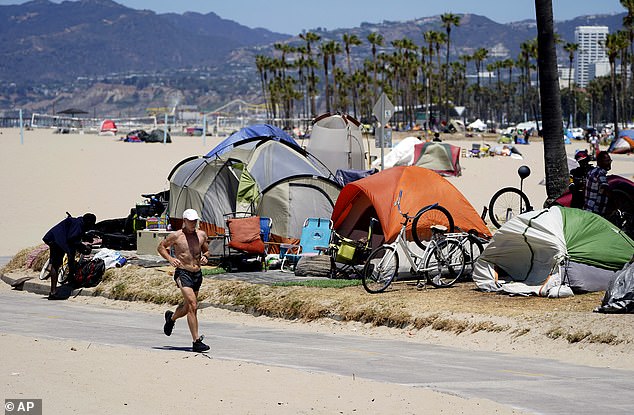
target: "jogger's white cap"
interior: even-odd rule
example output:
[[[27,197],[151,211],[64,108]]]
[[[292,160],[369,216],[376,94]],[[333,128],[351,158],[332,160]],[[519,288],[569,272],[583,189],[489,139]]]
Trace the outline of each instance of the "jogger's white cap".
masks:
[[[199,220],[199,216],[196,210],[192,209],[186,209],[183,213],[183,218],[189,220],[194,221]]]

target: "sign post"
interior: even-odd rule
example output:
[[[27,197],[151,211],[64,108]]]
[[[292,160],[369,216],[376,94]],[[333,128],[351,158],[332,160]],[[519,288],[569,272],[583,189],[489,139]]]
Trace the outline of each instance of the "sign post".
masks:
[[[373,113],[377,119],[379,123],[379,142],[381,154],[381,170],[384,170],[384,142],[385,126],[392,116],[395,108],[385,93],[383,92],[376,103],[373,108]]]
[[[385,133],[385,126],[390,119],[394,113],[394,105],[387,96],[384,91],[372,109],[372,112],[376,118],[379,122],[379,144],[381,147],[381,170],[385,169],[384,160],[385,157],[383,148],[385,147],[384,143]]]

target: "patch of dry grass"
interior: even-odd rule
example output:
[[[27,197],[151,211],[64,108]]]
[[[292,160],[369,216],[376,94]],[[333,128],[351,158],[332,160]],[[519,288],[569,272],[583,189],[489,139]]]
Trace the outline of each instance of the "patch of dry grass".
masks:
[[[540,297],[514,297],[476,291],[474,283],[460,283],[451,288],[418,290],[414,285],[403,282],[393,284],[387,292],[375,295],[367,294],[362,287],[326,288],[298,286],[273,286],[236,281],[206,278],[199,294],[199,301],[220,307],[260,316],[310,321],[329,317],[339,321],[355,321],[376,326],[400,328],[428,329],[457,334],[468,333],[506,333],[514,339],[530,334],[541,336],[554,340],[561,339],[571,344],[588,343],[615,345],[634,338],[634,334],[613,331],[591,312],[601,301],[604,293],[591,293],[567,298],[551,299]],[[113,299],[175,305],[181,301],[181,294],[173,282],[171,267],[148,268],[128,264],[126,267],[107,270],[102,281],[96,288],[96,294]],[[3,269],[4,273],[19,271],[32,272],[23,268],[29,253],[33,248],[20,251]],[[586,319],[596,317],[595,327],[582,326],[582,331],[574,322],[581,317]]]

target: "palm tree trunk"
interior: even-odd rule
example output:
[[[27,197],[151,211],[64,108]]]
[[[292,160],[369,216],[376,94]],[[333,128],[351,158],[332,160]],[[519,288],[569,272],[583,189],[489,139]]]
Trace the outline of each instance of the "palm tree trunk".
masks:
[[[559,87],[553,23],[552,0],[535,0],[536,18],[538,34],[538,68],[541,80],[540,89],[542,113],[545,171],[547,199],[543,205],[548,206],[567,189],[569,174],[563,137],[562,122],[562,114]]]

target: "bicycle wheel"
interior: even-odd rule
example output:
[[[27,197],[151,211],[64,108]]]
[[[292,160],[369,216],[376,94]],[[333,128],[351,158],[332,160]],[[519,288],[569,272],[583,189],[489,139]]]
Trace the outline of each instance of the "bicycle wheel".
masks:
[[[68,278],[70,273],[70,269],[68,261],[68,255],[64,255],[63,261],[62,264],[59,269],[58,276],[58,282],[59,284],[63,284]]]
[[[511,187],[506,187],[496,192],[489,202],[489,216],[493,224],[496,228],[500,228],[506,222],[516,216],[532,209],[528,197],[519,189]]]
[[[465,265],[464,253],[461,245],[459,241],[452,239],[446,239],[438,242],[433,248],[433,252],[427,256],[425,264],[425,269],[427,273],[427,280],[434,286],[439,288],[450,287],[459,279],[464,271]]]
[[[608,212],[606,218],[625,232],[628,236],[632,235],[634,228],[634,200],[629,193],[621,189],[616,188],[611,190],[608,208]]]
[[[363,269],[362,283],[366,291],[370,293],[379,293],[384,291],[391,283],[398,273],[399,261],[395,248],[385,245],[374,250],[370,255]]]
[[[465,260],[465,269],[461,278],[461,280],[465,280],[472,275],[474,265],[484,249],[484,245],[479,238],[473,235],[469,234],[463,244],[463,253]]]
[[[431,238],[431,226],[436,225],[442,225],[447,227],[447,232],[451,233],[454,232],[454,221],[450,212],[442,206],[438,205],[426,210],[426,207],[422,208],[415,216],[412,223],[412,237],[417,246],[424,250],[426,248],[426,244]]]
[[[40,280],[45,280],[49,278],[50,277],[49,273],[50,269],[50,257],[44,264],[40,272],[39,277]]]

